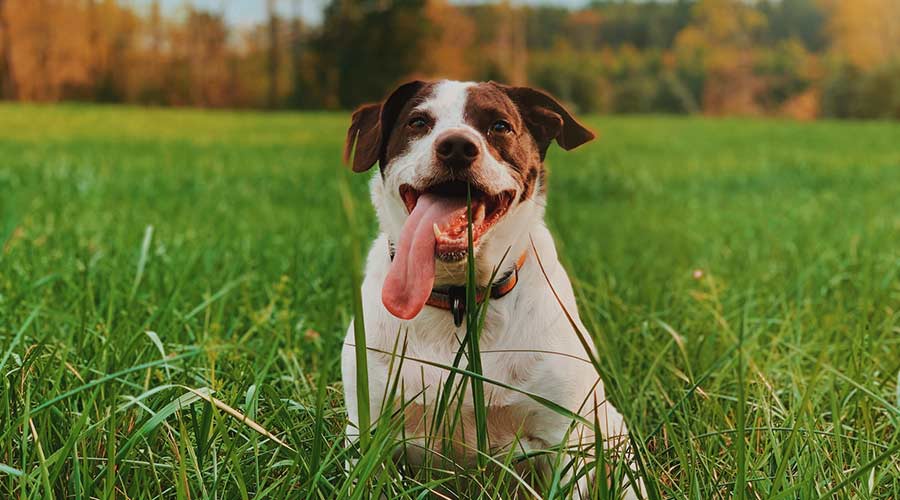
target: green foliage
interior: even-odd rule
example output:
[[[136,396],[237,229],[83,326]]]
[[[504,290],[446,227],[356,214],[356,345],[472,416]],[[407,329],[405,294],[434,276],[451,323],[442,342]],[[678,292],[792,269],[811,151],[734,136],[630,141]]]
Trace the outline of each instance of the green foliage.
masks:
[[[759,8],[765,15],[767,19],[767,29],[764,35],[764,40],[769,44],[795,39],[800,40],[805,48],[811,51],[819,51],[827,47],[827,34],[825,28],[827,17],[818,0],[762,0],[759,4]]]
[[[93,498],[379,498],[419,498],[448,481],[437,476],[410,477],[389,458],[398,438],[397,418],[382,417],[365,450],[345,448],[342,395],[337,359],[354,306],[347,273],[339,158],[348,116],[341,114],[260,114],[91,107],[0,106],[0,385],[0,497]],[[837,487],[837,498],[900,498],[900,411],[897,400],[900,363],[900,221],[896,207],[900,187],[896,124],[825,122],[807,125],[780,121],[586,117],[601,139],[569,154],[551,149],[547,219],[577,290],[581,316],[600,347],[598,360],[613,399],[628,419],[651,482],[666,499],[731,497],[735,482],[746,485],[745,498],[817,498]],[[492,477],[463,469],[458,476],[470,481],[471,497],[502,497],[503,488],[518,484],[502,456]],[[364,176],[354,176],[349,183],[361,250],[376,232]],[[285,442],[284,447],[205,398],[211,395]]]
[[[378,0],[335,0],[325,10],[325,20],[319,36],[313,42],[318,55],[317,63],[321,66],[320,81],[322,85],[333,85],[336,89],[338,106],[351,108],[363,103],[380,100],[395,86],[400,83],[400,79],[415,72],[420,62],[429,30],[429,23],[424,13],[426,0],[410,0],[386,3]]]
[[[617,47],[625,44],[641,48],[667,48],[672,46],[677,34],[689,24],[691,17],[691,9],[695,1],[689,0],[661,1],[657,0],[643,1],[594,0],[589,5],[590,9],[599,13],[602,21],[595,35],[595,44]]]
[[[825,85],[823,93],[823,115],[838,118],[900,119],[900,61],[883,65],[870,72],[864,72],[850,64],[840,64],[833,70]]]

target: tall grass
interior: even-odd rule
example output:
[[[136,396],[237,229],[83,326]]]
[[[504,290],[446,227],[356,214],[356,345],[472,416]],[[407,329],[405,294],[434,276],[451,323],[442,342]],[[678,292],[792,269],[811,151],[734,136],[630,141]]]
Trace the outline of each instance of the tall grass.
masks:
[[[436,457],[422,471],[396,460],[392,451],[419,445],[403,434],[402,408],[371,416],[367,447],[347,443],[337,360],[355,306],[347,251],[341,238],[343,205],[338,160],[347,117],[327,114],[295,115],[73,107],[0,106],[0,393],[0,498],[51,498],[417,498],[454,493],[470,498],[571,495],[564,471],[597,468],[607,457],[557,460],[557,475],[546,482],[530,483],[521,452],[497,453],[462,469]],[[897,385],[900,368],[900,242],[896,206],[900,191],[896,125],[885,123],[824,123],[620,117],[590,119],[604,139],[570,154],[551,150],[547,219],[578,296],[579,313],[612,402],[626,415],[649,493],[664,498],[726,498],[742,490],[746,498],[900,498],[900,404]],[[437,400],[444,411],[433,448],[453,448],[459,398],[471,398],[473,381],[496,383],[470,369],[468,345],[461,341]],[[347,182],[359,249],[376,231],[364,175]],[[415,361],[399,337],[390,355],[394,365]],[[406,401],[417,397],[397,382],[388,387],[387,396]],[[559,457],[558,450],[543,450],[539,457]]]

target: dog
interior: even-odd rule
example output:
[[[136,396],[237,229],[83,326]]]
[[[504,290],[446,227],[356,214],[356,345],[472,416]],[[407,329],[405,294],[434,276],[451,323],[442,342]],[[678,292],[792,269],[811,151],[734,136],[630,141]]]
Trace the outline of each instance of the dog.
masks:
[[[594,139],[594,134],[574,118],[555,98],[539,90],[494,83],[412,81],[400,86],[382,102],[362,106],[353,113],[344,153],[354,172],[364,172],[379,164],[369,186],[380,229],[368,255],[361,291],[367,350],[369,405],[375,417],[385,411],[401,415],[407,461],[423,464],[436,449],[435,410],[466,334],[465,287],[467,278],[468,222],[470,205],[475,273],[480,301],[490,295],[480,337],[488,443],[491,454],[514,450],[524,455],[536,450],[593,447],[595,439],[602,439],[605,449],[627,448],[627,429],[622,416],[606,399],[603,384],[589,360],[593,350],[578,332],[584,332],[568,275],[558,260],[554,241],[544,222],[547,183],[543,161],[552,141],[568,151]],[[460,422],[452,437],[452,461],[473,462],[478,441],[472,392],[467,389],[456,404]],[[357,366],[352,322],[342,350],[342,376],[349,422],[346,432],[349,442],[358,439]],[[567,416],[539,402],[542,397],[572,412]],[[575,487],[584,497],[585,476]],[[468,366],[463,355],[459,368]],[[594,436],[598,425],[602,438]]]

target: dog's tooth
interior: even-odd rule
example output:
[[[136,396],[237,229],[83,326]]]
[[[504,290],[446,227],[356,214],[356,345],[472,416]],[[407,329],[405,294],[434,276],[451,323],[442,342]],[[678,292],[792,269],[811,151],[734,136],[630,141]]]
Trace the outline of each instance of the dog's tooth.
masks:
[[[442,233],[437,224],[438,223],[433,223],[433,228],[434,234],[436,238],[440,238],[442,235]]]
[[[474,215],[473,221],[475,224],[479,224],[483,222],[485,218],[486,213],[485,204],[479,204]]]

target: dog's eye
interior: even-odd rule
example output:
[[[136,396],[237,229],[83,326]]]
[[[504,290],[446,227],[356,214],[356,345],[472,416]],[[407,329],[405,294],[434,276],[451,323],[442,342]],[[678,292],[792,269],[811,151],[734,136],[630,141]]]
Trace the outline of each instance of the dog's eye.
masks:
[[[426,127],[429,123],[422,117],[413,117],[408,121],[408,126],[412,128],[418,129]]]
[[[490,128],[490,132],[501,134],[505,134],[511,132],[512,128],[508,121],[502,120],[498,120],[492,124]]]

